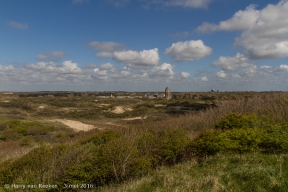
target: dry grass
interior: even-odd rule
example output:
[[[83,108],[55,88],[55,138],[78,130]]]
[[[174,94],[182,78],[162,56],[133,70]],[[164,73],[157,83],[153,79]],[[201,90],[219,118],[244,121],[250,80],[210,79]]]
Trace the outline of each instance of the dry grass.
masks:
[[[26,154],[30,152],[34,147],[21,147],[21,143],[18,141],[0,141],[0,163],[12,158],[19,158]]]

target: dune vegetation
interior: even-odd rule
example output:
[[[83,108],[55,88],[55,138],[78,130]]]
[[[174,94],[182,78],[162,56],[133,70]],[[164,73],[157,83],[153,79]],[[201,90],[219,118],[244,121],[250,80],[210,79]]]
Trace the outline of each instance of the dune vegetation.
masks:
[[[189,94],[179,94],[171,100],[157,99],[152,100],[142,99],[95,99],[91,96],[70,98],[60,97],[14,97],[7,102],[7,97],[0,102],[0,184],[3,190],[12,191],[24,186],[30,190],[57,191],[78,191],[84,189],[94,191],[288,191],[288,94],[285,92],[241,93],[213,93],[213,95]],[[94,127],[94,129],[75,131],[55,119],[76,120]],[[140,117],[133,120],[124,120],[124,118]]]

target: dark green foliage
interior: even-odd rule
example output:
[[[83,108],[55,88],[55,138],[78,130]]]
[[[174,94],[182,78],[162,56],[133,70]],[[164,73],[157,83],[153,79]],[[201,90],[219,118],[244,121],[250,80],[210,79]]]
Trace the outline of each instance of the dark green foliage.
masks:
[[[255,126],[257,122],[257,116],[254,114],[247,115],[247,116],[235,113],[230,113],[226,115],[225,115],[218,120],[215,124],[215,129],[226,130],[236,129],[245,128],[250,128],[255,127]]]
[[[108,131],[103,132],[93,135],[93,136],[86,139],[82,141],[80,141],[81,144],[85,144],[90,142],[91,143],[95,144],[97,146],[107,143],[109,141],[120,137],[120,134],[112,130],[108,130]]]
[[[284,125],[282,126],[276,125],[268,129],[267,127],[265,130],[266,134],[263,134],[261,143],[259,144],[260,148],[261,146],[262,152],[269,153],[287,153],[288,151],[288,127]]]
[[[142,154],[151,160],[153,166],[166,165],[172,165],[179,161],[183,158],[183,153],[185,148],[190,141],[190,139],[185,131],[180,129],[176,129],[168,128],[170,129],[159,131],[159,132],[151,130],[145,133],[140,139],[138,144]]]
[[[198,156],[214,155],[219,152],[240,153],[253,152],[276,153],[284,153],[288,152],[288,130],[287,126],[283,125],[265,126],[262,128],[256,128],[257,122],[257,118],[255,114],[247,115],[243,115],[231,113],[226,115],[219,119],[215,125],[215,129],[211,129],[203,132],[201,135],[191,142],[191,144],[188,149],[193,152]]]
[[[150,108],[154,108],[155,106],[153,102],[152,102],[146,101],[148,102],[143,102],[136,105],[135,108],[140,108],[144,106],[145,107]]]

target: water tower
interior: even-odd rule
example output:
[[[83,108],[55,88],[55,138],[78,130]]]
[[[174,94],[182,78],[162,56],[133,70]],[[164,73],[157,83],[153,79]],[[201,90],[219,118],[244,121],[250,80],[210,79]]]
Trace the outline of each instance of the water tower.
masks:
[[[165,98],[168,100],[172,98],[172,95],[170,89],[167,87],[166,86],[165,93]]]

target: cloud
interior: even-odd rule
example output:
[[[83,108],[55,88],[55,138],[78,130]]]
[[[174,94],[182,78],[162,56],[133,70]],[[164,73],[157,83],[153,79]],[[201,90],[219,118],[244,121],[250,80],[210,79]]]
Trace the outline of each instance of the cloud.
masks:
[[[109,42],[105,42],[93,41],[94,42],[90,42],[88,45],[94,49],[102,52],[111,52],[123,49],[126,47],[124,44],[113,42],[114,41]]]
[[[227,75],[224,71],[219,71],[221,72],[217,72],[216,75],[217,78],[224,79],[228,76]]]
[[[242,68],[246,68],[254,66],[253,64],[248,63],[248,58],[243,55],[239,53],[237,53],[235,57],[226,57],[222,56],[217,60],[210,64],[212,65],[212,66],[220,68],[224,71],[226,72],[228,71],[233,72],[237,70]]]
[[[288,72],[288,65],[282,64],[281,64],[279,68],[276,69],[279,71],[284,72]]]
[[[212,0],[140,0],[143,1],[147,4],[143,7],[148,8],[150,8],[150,5],[153,4],[157,4],[162,5],[168,7],[176,7],[193,8],[204,8],[208,7],[208,6],[211,1]]]
[[[255,10],[256,6],[257,5],[250,5],[243,11],[241,10],[235,13],[232,18],[229,19],[225,21],[221,21],[218,25],[205,22],[200,26],[196,29],[196,31],[206,33],[204,32],[216,31],[220,31],[222,30],[227,31],[244,30],[252,28],[257,22],[259,18],[259,11]]]
[[[191,32],[187,31],[183,31],[185,32],[180,32],[168,35],[171,37],[181,38],[185,38],[191,35]]]
[[[25,69],[30,69],[43,73],[48,73],[63,74],[68,73],[66,74],[72,73],[74,74],[81,73],[82,70],[78,67],[78,64],[68,60],[69,61],[64,61],[61,66],[57,66],[54,62],[38,62],[37,64],[33,64],[25,65]]]
[[[254,66],[243,70],[240,74],[240,76],[245,77],[252,77],[256,75],[258,71],[258,70],[257,66]]]
[[[187,72],[181,72],[181,77],[185,79],[186,79],[190,77],[190,74]]]
[[[38,54],[36,58],[39,60],[49,60],[53,59],[49,57],[48,56],[43,54],[39,54],[39,56]]]
[[[96,68],[93,70],[94,72],[95,73],[90,76],[95,79],[106,80],[108,79],[107,71],[105,70],[100,69]]]
[[[64,61],[61,65],[57,65],[52,62],[39,62],[36,64],[27,64],[23,66],[14,66],[16,67],[9,66],[3,68],[0,64],[0,81],[4,81],[8,83],[14,83],[18,85],[21,84],[31,85],[32,86],[36,84],[45,84],[49,85],[56,84],[60,84],[80,82],[86,82],[88,78],[88,75],[85,75],[82,69],[78,67],[78,64],[71,61]]]
[[[25,23],[20,23],[13,21],[9,21],[5,22],[8,23],[6,24],[15,28],[22,29],[28,29],[28,25]]]
[[[100,69],[104,70],[113,69],[113,64],[110,63],[106,63],[101,65]]]
[[[103,57],[106,58],[104,57],[110,58],[108,57],[113,57],[113,53],[109,52],[99,52],[101,53],[97,53],[96,56],[97,57]]]
[[[159,63],[160,57],[159,59],[158,49],[156,48],[153,49],[140,51],[140,52],[130,50],[126,51],[117,51],[113,53],[113,58],[119,62],[123,62],[128,66],[132,67],[139,66],[151,66],[156,65]]]
[[[78,68],[77,63],[73,63],[72,61],[64,61],[63,63],[63,67],[60,68],[60,71],[63,71],[64,73],[68,72],[69,73],[73,72],[78,73],[82,71],[80,70],[82,69]]]
[[[105,1],[117,7],[123,7],[131,1],[129,0],[107,0]]]
[[[189,41],[173,43],[172,46],[166,49],[165,54],[168,55],[176,61],[192,61],[201,59],[211,54],[213,49],[205,45],[204,44],[202,40],[195,40],[197,41],[192,40],[190,41]]]
[[[282,0],[277,5],[269,4],[261,10],[256,10],[256,6],[252,5],[248,6],[245,10],[241,10],[235,13],[233,17],[227,20],[222,21],[218,24],[204,23],[195,30],[201,32],[226,31],[233,31],[238,30],[242,31],[242,34],[236,38],[234,46],[241,46],[244,50],[247,55],[252,59],[278,58],[287,57],[288,55],[288,35],[287,37],[288,29],[288,0]]]
[[[51,51],[53,52],[48,52],[48,54],[50,54],[55,57],[61,58],[67,55],[67,54],[61,51]]]
[[[204,76],[200,78],[202,79],[200,80],[204,81],[208,81],[208,78],[205,76]]]
[[[73,0],[72,3],[73,4],[77,4],[88,3],[90,1],[86,0]]]
[[[210,2],[210,0],[167,0],[169,1],[165,1],[165,5],[168,6],[176,6],[192,8],[203,8],[207,7]]]
[[[218,72],[208,71],[202,71],[195,73],[191,79],[189,72],[175,72],[174,68],[171,64],[167,63],[160,64],[149,68],[130,68],[126,66],[122,68],[114,68],[112,63],[105,63],[98,67],[96,65],[82,66],[70,60],[66,60],[59,65],[53,62],[38,62],[35,64],[0,66],[0,75],[1,87],[5,86],[13,88],[13,87],[24,84],[31,90],[36,89],[36,85],[40,85],[40,89],[44,90],[49,87],[54,89],[56,85],[66,88],[70,86],[75,90],[79,90],[91,84],[93,90],[96,85],[101,85],[104,90],[108,87],[114,89],[120,88],[143,91],[143,86],[147,89],[160,88],[168,85],[196,90],[209,90],[213,87],[222,91],[227,90],[259,90],[271,90],[271,88],[279,90],[286,89],[287,85],[288,71],[288,64],[282,64],[278,66],[274,66],[264,65],[259,67],[255,66],[243,69],[236,73],[228,73],[222,70]]]
[[[173,68],[173,66],[172,65],[167,63],[163,63],[162,65],[156,66],[152,69],[149,75],[152,77],[169,77],[174,75]]]
[[[36,59],[40,60],[53,61],[57,61],[66,56],[68,55],[64,52],[60,51],[47,51],[43,54],[40,54],[36,56]]]

